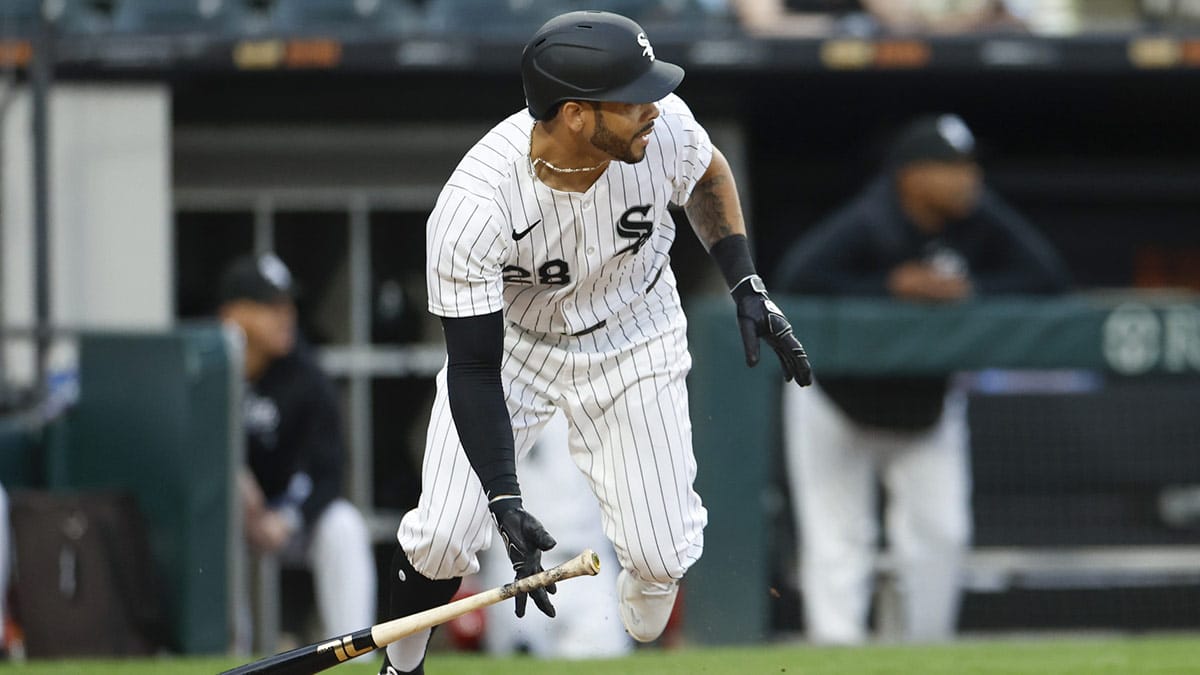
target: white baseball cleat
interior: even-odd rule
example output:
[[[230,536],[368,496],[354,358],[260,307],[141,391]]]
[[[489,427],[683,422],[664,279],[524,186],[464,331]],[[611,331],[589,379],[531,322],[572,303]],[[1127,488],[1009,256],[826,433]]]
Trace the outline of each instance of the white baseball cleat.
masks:
[[[627,570],[622,569],[618,576],[617,585],[619,600],[619,612],[627,633],[639,642],[651,642],[661,635],[669,620],[679,587],[678,582],[664,583],[643,581],[633,577]]]

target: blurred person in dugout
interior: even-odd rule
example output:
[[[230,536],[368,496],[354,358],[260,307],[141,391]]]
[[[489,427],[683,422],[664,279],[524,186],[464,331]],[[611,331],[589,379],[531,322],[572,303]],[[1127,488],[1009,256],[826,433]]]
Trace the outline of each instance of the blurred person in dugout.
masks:
[[[1035,0],[727,0],[741,26],[749,33],[765,36],[786,37],[818,37],[841,35],[864,37],[880,34],[948,34],[977,31],[1025,31],[1025,17],[1033,7]]]
[[[951,377],[828,377],[804,391],[783,391],[784,450],[799,531],[801,580],[809,639],[819,643],[853,644],[865,641],[878,534],[876,499],[880,482],[886,493],[886,540],[896,565],[904,640],[939,641],[953,636],[958,611],[961,564],[971,536],[970,483],[965,393],[951,385]],[[944,114],[918,118],[905,127],[891,145],[884,170],[857,196],[794,243],[782,260],[775,285],[795,294],[835,296],[875,296],[920,303],[958,303],[979,295],[1054,293],[1068,288],[1064,264],[1046,240],[1027,222],[984,185],[972,133],[958,115]]]
[[[297,333],[292,276],[282,261],[273,254],[237,259],[224,273],[219,286],[219,317],[244,338],[246,388],[243,404],[248,469],[239,475],[246,539],[253,550],[261,554],[278,554],[284,564],[306,564],[312,571],[316,604],[324,636],[353,632],[376,622],[376,573],[367,526],[361,513],[341,495],[345,454],[340,417],[332,387]]]
[[[630,653],[633,648],[632,639],[625,631],[618,614],[617,578],[620,565],[601,525],[601,512],[597,501],[575,499],[576,495],[587,493],[590,489],[584,476],[571,458],[567,419],[561,412],[556,412],[529,453],[518,462],[525,502],[540,513],[543,525],[556,533],[558,547],[543,554],[543,565],[547,567],[565,562],[578,551],[593,547],[602,561],[597,579],[584,584],[567,584],[559,587],[555,596],[556,619],[535,612],[518,619],[506,603],[487,607],[484,643],[488,652],[497,655],[526,652],[538,658],[571,659],[615,658]],[[482,553],[482,582],[488,588],[512,581],[512,565],[503,547],[493,546]]]

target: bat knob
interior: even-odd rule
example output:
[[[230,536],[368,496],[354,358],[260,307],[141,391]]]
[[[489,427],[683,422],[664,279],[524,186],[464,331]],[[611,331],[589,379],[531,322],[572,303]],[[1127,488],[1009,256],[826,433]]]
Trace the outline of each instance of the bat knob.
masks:
[[[587,573],[594,576],[599,573],[601,565],[600,559],[597,553],[591,549],[587,549],[581,554],[587,564]]]

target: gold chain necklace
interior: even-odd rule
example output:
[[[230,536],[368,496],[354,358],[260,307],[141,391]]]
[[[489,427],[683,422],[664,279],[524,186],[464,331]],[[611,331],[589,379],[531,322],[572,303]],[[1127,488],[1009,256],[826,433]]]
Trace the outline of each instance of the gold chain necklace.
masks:
[[[530,162],[531,177],[537,165],[540,164],[555,172],[567,174],[591,172],[605,167],[611,160],[606,160],[592,167],[580,168],[567,168],[559,167],[542,158],[536,158],[532,156],[533,136],[533,131],[536,127],[536,120],[530,132],[529,149],[528,154]]]

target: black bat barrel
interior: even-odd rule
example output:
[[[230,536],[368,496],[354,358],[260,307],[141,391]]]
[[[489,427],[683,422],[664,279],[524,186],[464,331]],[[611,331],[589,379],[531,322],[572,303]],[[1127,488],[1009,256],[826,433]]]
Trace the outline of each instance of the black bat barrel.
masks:
[[[378,648],[373,639],[370,627],[356,632],[352,634],[297,648],[226,671],[220,675],[310,675],[324,670],[361,655],[371,652]]]

